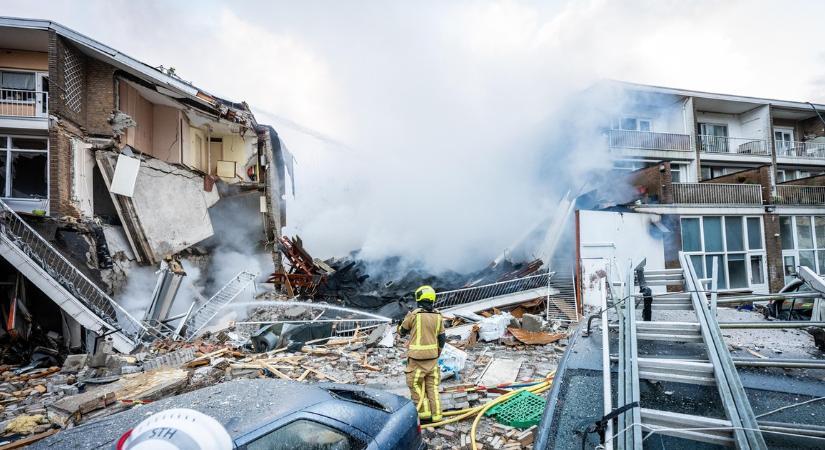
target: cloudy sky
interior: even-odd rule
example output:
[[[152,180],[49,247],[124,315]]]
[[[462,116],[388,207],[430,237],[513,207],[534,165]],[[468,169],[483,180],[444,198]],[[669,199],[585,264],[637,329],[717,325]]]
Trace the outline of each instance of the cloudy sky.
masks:
[[[825,50],[818,43],[825,1],[707,1],[651,0],[625,1],[587,0],[525,2],[507,1],[293,1],[174,2],[132,1],[35,2],[5,0],[2,15],[53,19],[151,65],[173,66],[181,77],[216,95],[250,102],[260,121],[274,124],[297,159],[297,196],[289,202],[289,233],[301,233],[311,250],[326,258],[359,248],[372,257],[402,254],[420,259],[435,267],[467,267],[487,261],[553,207],[570,172],[552,161],[583,149],[555,146],[534,137],[566,118],[562,106],[570,95],[603,78],[700,90],[825,103]],[[597,167],[605,162],[586,154],[578,160]]]

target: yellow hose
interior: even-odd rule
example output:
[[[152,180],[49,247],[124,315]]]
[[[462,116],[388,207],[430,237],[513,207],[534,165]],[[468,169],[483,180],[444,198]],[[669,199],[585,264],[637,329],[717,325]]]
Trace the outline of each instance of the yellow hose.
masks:
[[[476,415],[471,428],[470,434],[472,450],[478,450],[475,437],[478,424],[486,411],[498,404],[507,400],[521,392],[526,391],[536,394],[541,393],[551,388],[555,370],[546,375],[544,382],[531,386],[512,391],[497,398],[487,403],[487,404],[465,409],[446,412],[442,415],[449,416],[455,416],[455,417],[437,422],[421,425],[422,429],[433,428],[462,420],[474,414]]]

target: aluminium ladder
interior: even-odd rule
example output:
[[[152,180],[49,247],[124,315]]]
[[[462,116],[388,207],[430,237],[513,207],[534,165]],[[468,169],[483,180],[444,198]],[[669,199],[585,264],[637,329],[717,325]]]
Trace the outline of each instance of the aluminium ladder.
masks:
[[[618,396],[619,406],[639,402],[639,380],[643,379],[703,385],[717,386],[727,420],[716,419],[639,407],[631,408],[618,416],[618,438],[615,442],[619,449],[642,449],[642,428],[681,438],[723,445],[734,445],[739,449],[768,449],[715,316],[715,293],[709,304],[702,280],[698,277],[689,257],[680,252],[681,268],[642,272],[638,280],[641,285],[654,286],[685,286],[685,292],[657,296],[652,305],[654,310],[693,310],[696,314],[697,322],[637,322],[633,288],[633,273],[629,271],[625,285],[625,300],[617,309],[619,324],[619,371]],[[690,360],[638,357],[637,346],[639,340],[678,342],[701,342],[705,344],[709,362],[699,362]],[[696,428],[722,428],[722,430],[696,430]],[[715,292],[715,276],[711,291]]]

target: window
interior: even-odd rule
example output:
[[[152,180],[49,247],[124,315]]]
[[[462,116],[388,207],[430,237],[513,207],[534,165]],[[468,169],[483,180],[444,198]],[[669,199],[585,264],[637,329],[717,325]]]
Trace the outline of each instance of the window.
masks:
[[[35,73],[31,72],[0,71],[0,88],[14,90],[24,90],[31,91],[35,90],[35,86],[36,82]]]
[[[701,179],[703,180],[707,180],[712,178],[712,171],[711,167],[707,166],[702,166],[701,169]]]
[[[303,419],[299,419],[264,435],[246,445],[247,450],[352,450],[365,448],[363,444],[340,431],[322,424]]]
[[[671,164],[671,172],[672,182],[674,183],[678,183],[683,181],[682,172],[684,168],[684,166],[680,164]]]
[[[766,288],[765,250],[761,217],[733,216],[704,216],[700,217],[683,217],[681,221],[682,249],[689,255],[699,277],[712,277],[714,260],[717,265],[717,285],[719,289],[758,288]]]
[[[787,180],[786,175],[786,171],[784,170],[777,170],[777,183],[781,183]]]
[[[0,136],[0,196],[5,198],[26,199],[48,199],[48,143],[46,138],[17,136]]]
[[[820,274],[825,274],[825,216],[806,216],[779,216],[780,236],[786,280],[795,275],[797,266],[805,266]]]
[[[787,128],[775,128],[774,133],[774,141],[778,155],[793,156],[794,152],[793,145],[793,129]]]
[[[641,131],[648,132],[652,131],[652,122],[650,119],[646,119],[634,117],[623,117],[613,121],[611,128],[615,130],[636,131]]]

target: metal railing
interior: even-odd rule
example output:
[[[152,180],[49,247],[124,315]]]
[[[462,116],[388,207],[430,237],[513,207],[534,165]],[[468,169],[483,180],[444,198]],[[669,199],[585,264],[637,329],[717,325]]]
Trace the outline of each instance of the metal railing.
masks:
[[[436,308],[447,308],[479,301],[499,296],[512,294],[532,289],[543,288],[548,288],[548,284],[555,272],[545,272],[540,274],[484,285],[458,289],[449,291],[445,291],[437,293],[435,305]]]
[[[742,138],[715,136],[709,135],[699,135],[697,138],[697,146],[702,153],[719,154],[739,154],[746,155],[767,156],[771,156],[771,148],[770,141],[762,139]]]
[[[674,203],[681,204],[750,204],[761,205],[763,202],[761,185],[753,184],[733,184],[711,183],[672,183]]]
[[[692,151],[691,139],[689,135],[685,134],[619,130],[610,130],[608,135],[610,148],[620,148],[637,149],[658,150],[681,151],[687,152]]]
[[[56,281],[82,304],[114,329],[120,329],[123,334],[137,344],[145,333],[146,328],[99,288],[33,229],[0,199],[0,239],[6,240],[26,254],[41,269]]]
[[[788,205],[820,205],[825,204],[825,186],[782,185],[777,185],[777,194],[776,203]]]
[[[249,286],[255,287],[256,274],[245,271],[241,271],[221,288],[217,292],[190,315],[186,318],[185,322],[186,332],[185,337],[188,341],[197,336],[200,332],[220,311],[224,307],[236,298]]]
[[[0,89],[0,116],[23,117],[31,118],[48,116],[48,93],[41,91],[10,89]]]
[[[825,159],[825,143],[802,142],[796,141],[776,141],[775,139],[774,144],[776,151],[777,157],[803,158]]]

